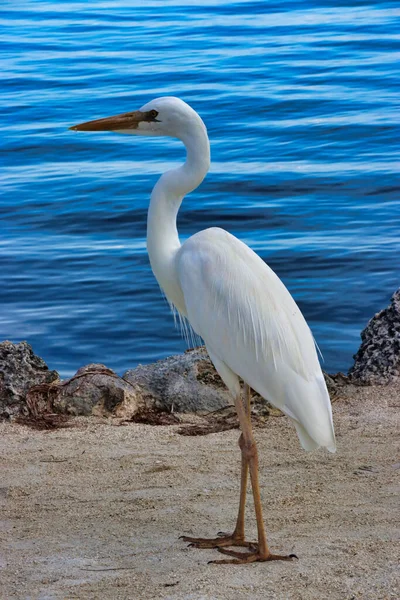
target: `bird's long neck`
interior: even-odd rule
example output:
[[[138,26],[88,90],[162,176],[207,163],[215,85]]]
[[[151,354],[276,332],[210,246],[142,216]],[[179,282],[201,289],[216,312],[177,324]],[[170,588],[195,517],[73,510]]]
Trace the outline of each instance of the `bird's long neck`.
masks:
[[[177,288],[176,274],[174,267],[174,259],[180,247],[176,221],[179,208],[185,195],[195,189],[203,180],[209,168],[210,162],[210,150],[208,137],[206,129],[199,116],[188,132],[181,137],[187,151],[186,162],[178,168],[169,171],[162,175],[153,189],[148,213],[147,230],[147,248],[152,269],[159,284],[165,293],[169,301],[176,305],[179,311],[181,302],[174,292]]]

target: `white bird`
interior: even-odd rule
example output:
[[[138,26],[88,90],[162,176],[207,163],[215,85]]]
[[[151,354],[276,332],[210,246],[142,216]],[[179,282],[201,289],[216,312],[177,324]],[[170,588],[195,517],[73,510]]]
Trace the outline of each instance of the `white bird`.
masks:
[[[290,560],[293,556],[271,554],[268,546],[263,521],[258,478],[258,460],[256,444],[252,432],[250,409],[250,387],[286,414],[295,426],[302,447],[307,451],[323,446],[333,453],[336,448],[330,400],[318,359],[312,334],[296,303],[277,275],[245,244],[223,229],[214,227],[198,232],[182,244],[179,239],[176,222],[178,210],[185,195],[197,188],[207,174],[210,164],[210,147],[206,126],[198,114],[180,98],[162,97],[145,104],[140,110],[80,124],[70,129],[82,131],[105,131],[148,136],[168,136],[180,139],[186,147],[187,156],[184,164],[163,174],[152,191],[147,222],[147,247],[152,270],[169,303],[204,341],[211,360],[233,397],[242,432],[239,440],[242,456],[240,502],[235,531],[230,535],[219,535],[214,539],[182,537],[196,547],[214,548],[235,558],[212,562],[250,563],[255,561]],[[257,523],[258,543],[246,542],[244,532],[244,512],[248,471],[251,479]],[[245,546],[249,551],[241,552],[231,550],[227,546]],[[243,399],[239,378],[245,382]]]

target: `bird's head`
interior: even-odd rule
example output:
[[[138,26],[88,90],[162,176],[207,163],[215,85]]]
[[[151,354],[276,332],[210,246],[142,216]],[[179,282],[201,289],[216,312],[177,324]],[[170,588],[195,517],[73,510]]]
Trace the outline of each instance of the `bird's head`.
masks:
[[[150,136],[168,136],[181,139],[185,137],[185,134],[191,131],[194,125],[201,125],[205,128],[204,124],[196,112],[186,103],[180,99],[175,97],[163,97],[152,100],[138,110],[82,123],[74,126],[69,129],[79,131],[113,131],[119,133]]]

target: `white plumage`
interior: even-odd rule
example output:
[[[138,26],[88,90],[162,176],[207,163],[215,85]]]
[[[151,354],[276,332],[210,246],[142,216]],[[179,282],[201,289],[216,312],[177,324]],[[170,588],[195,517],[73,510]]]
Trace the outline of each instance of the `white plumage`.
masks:
[[[140,135],[169,136],[181,139],[186,146],[187,158],[183,165],[164,174],[153,189],[148,213],[147,246],[151,265],[156,278],[171,305],[204,341],[211,359],[234,399],[242,432],[239,442],[242,453],[242,468],[239,512],[234,534],[210,539],[185,537],[193,546],[216,549],[235,558],[230,560],[212,561],[242,563],[273,560],[290,560],[294,555],[276,555],[269,551],[263,522],[258,480],[258,462],[256,445],[252,434],[250,408],[250,387],[284,412],[293,422],[303,448],[310,451],[322,445],[334,453],[335,441],[330,400],[319,363],[312,334],[293,298],[275,273],[245,244],[221,228],[211,228],[193,235],[181,246],[176,225],[177,214],[183,197],[198,186],[204,178],[210,166],[210,150],[206,127],[197,113],[179,98],[167,97],[154,100],[137,111],[80,124],[71,129],[86,131],[100,131],[109,130]],[[246,542],[244,536],[244,512],[248,472],[251,476],[258,532],[258,543]],[[250,548],[250,552],[243,553],[230,550],[226,546],[244,546]],[[239,377],[245,382],[245,402],[241,395]]]
[[[234,397],[239,391],[238,375],[252,388],[291,418],[294,422],[303,447],[308,451],[322,445],[334,452],[335,446],[330,400],[319,363],[312,334],[297,305],[279,278],[249,247],[227,232],[218,228],[210,228],[191,237],[182,246],[177,255],[177,270],[185,301],[187,317],[195,332],[204,339],[208,351],[217,368],[221,371],[221,362],[225,365],[224,373],[219,372]]]

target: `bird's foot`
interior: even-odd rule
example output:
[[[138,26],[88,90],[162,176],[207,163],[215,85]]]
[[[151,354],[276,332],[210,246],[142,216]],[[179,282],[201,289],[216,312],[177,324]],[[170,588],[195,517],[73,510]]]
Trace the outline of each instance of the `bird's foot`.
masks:
[[[234,533],[230,535],[223,532],[219,532],[217,538],[203,538],[184,536],[179,537],[184,541],[189,543],[189,547],[202,548],[223,548],[229,546],[240,546],[249,548],[253,550],[256,550],[258,546],[256,542],[249,542],[244,539],[244,537]]]
[[[268,553],[262,554],[258,550],[250,552],[238,552],[221,547],[217,547],[218,551],[224,554],[235,557],[232,559],[225,559],[209,561],[209,564],[246,564],[256,562],[264,562],[278,560],[283,560],[287,561],[299,558],[295,554],[285,555],[280,555]]]

